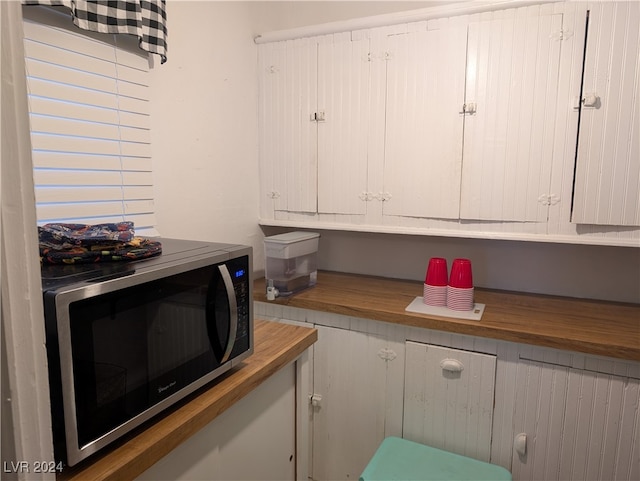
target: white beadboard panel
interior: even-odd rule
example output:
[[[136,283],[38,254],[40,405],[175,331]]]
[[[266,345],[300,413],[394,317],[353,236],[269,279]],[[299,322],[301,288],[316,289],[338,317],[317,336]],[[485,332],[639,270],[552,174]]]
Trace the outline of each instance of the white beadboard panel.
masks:
[[[279,82],[281,76],[278,72],[276,65],[284,65],[285,59],[285,50],[286,46],[284,42],[278,42],[258,45],[258,74],[259,96],[258,112],[259,144],[260,216],[264,219],[275,219],[275,177],[278,173],[274,167],[276,160],[280,155],[281,144],[276,137],[276,132],[280,132],[277,126],[284,114],[283,107],[277,98]]]
[[[261,196],[271,198],[273,210],[316,213],[317,209],[317,123],[310,118],[317,110],[317,39],[306,38],[259,46],[260,108],[260,161],[261,175],[264,179]]]
[[[552,161],[559,62],[562,42],[562,14],[553,14],[551,6],[545,5],[503,11],[481,15],[480,21],[470,23],[467,67],[466,104],[475,103],[476,113],[466,115],[463,162],[460,218],[465,219],[503,221],[546,221],[548,207],[538,201],[539,197],[548,195]]]
[[[595,106],[582,105],[581,110],[576,166],[575,193],[572,221],[577,223],[628,226],[640,226],[640,2],[604,2],[591,4],[586,47],[583,84],[583,96],[596,95],[598,100]]]
[[[577,136],[579,111],[574,105],[580,94],[588,6],[588,2],[563,2],[558,5],[563,14],[563,30],[573,33],[563,40],[558,85],[558,100],[554,149],[554,166],[552,171],[550,192],[556,195],[560,202],[549,206],[548,234],[553,235],[564,235],[577,237],[576,225],[570,223]]]
[[[492,423],[496,366],[496,356],[452,349],[442,347],[411,342],[406,342],[406,356],[403,437],[435,447],[484,461],[490,461]],[[445,359],[455,359],[460,361],[465,368],[459,373],[451,373],[442,369],[440,362]]]
[[[387,59],[386,136],[384,172],[384,216],[392,215],[457,219],[459,214],[460,178],[462,158],[463,118],[461,112],[464,99],[465,65],[467,33],[466,26],[452,18],[424,25],[422,30],[415,29],[407,33],[388,36]]]
[[[357,479],[386,435],[385,419],[389,414],[390,390],[397,392],[397,396],[402,397],[403,344],[390,342],[376,336],[340,329],[318,326],[318,341],[314,346],[314,393],[323,396],[319,406],[313,410],[313,479],[319,481],[345,479]],[[392,360],[385,360],[379,354],[381,349],[393,350],[398,356]],[[396,408],[401,416],[401,405]]]
[[[369,124],[377,119],[371,118],[369,93],[370,75],[369,41],[367,37],[352,41],[350,32],[330,36],[322,39],[318,46],[318,112],[323,112],[325,121],[318,121],[318,213],[357,214],[363,215],[366,211],[365,202],[360,195],[367,190],[367,172]]]
[[[514,433],[527,433],[527,450],[523,457],[514,452],[512,471],[514,480],[636,480],[638,473],[638,461],[637,446],[634,442],[640,430],[640,418],[638,410],[640,381],[624,377],[570,368],[553,364],[534,361],[520,360],[516,380],[518,387],[514,415]]]
[[[493,419],[491,453],[491,463],[499,465],[511,471],[512,465],[514,438],[514,408],[518,392],[516,380],[518,375],[518,368],[519,344],[499,341],[496,352],[497,358],[496,366],[495,401]]]

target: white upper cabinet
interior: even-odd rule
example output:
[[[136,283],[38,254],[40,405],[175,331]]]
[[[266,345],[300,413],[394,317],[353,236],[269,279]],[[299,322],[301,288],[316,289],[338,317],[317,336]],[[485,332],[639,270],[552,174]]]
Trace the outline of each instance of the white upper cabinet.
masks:
[[[640,2],[598,2],[591,6],[589,15],[580,107],[580,122],[576,163],[575,188],[572,221],[576,223],[587,224],[629,226],[640,226]]]
[[[259,76],[261,92],[259,110],[260,142],[261,214],[272,218],[277,211],[317,212],[317,123],[309,118],[317,110],[317,43],[312,39],[299,39],[289,41],[267,44],[262,46],[259,64]]]
[[[462,161],[463,115],[467,26],[453,20],[443,19],[418,25],[423,29],[387,36],[386,137],[384,171],[384,215],[457,219],[459,215],[460,181]]]
[[[369,38],[363,38],[352,40],[350,32],[322,38],[318,46],[318,194],[318,213],[329,214],[354,214],[365,215],[366,205],[361,196],[367,189],[368,142],[369,125],[372,120],[370,97],[370,77]]]
[[[493,11],[460,15],[270,43],[259,44],[261,224],[382,232],[638,246],[640,232],[640,2],[551,2]]]
[[[562,15],[553,13],[552,5],[543,5],[485,14],[469,25],[469,33],[466,76],[466,107],[461,194],[460,218],[477,220],[546,222],[547,217],[549,189],[553,155],[554,125],[558,91],[558,75],[562,42]]]

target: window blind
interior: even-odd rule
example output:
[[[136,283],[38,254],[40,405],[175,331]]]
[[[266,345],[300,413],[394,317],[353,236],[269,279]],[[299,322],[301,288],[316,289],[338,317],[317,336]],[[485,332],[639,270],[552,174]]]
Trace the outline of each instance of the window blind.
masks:
[[[95,34],[77,29],[71,22],[68,14],[50,7],[24,6],[24,41],[33,155],[35,192],[38,223],[58,222],[92,224],[110,222],[133,221],[138,235],[157,235],[153,195],[148,85],[149,62],[147,57],[133,52],[138,46],[126,35]]]

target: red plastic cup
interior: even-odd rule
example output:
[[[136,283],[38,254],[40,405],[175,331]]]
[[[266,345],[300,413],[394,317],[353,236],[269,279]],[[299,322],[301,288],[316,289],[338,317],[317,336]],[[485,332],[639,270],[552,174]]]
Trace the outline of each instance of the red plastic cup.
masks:
[[[451,274],[449,278],[449,286],[457,288],[472,288],[473,284],[471,262],[469,259],[458,258],[453,260]]]
[[[429,261],[425,279],[425,284],[433,286],[446,286],[448,282],[448,272],[447,263],[446,259],[438,257],[432,257]]]

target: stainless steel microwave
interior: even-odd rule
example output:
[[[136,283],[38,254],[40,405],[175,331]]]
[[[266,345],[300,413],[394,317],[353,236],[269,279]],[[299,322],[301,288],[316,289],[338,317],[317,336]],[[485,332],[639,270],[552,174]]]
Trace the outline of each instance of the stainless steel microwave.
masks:
[[[99,450],[238,364],[253,352],[252,267],[252,247],[245,246],[167,239],[161,239],[162,255],[141,261],[69,265],[42,265],[42,277],[55,455],[57,460],[73,465]]]

